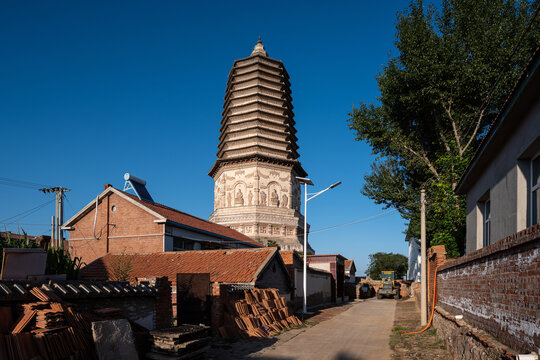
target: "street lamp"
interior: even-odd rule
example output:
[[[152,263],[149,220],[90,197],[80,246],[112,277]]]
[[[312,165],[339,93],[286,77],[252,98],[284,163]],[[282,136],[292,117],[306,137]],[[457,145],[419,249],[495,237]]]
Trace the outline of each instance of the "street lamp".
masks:
[[[312,193],[308,194],[307,190],[307,185],[313,185],[313,182],[309,178],[295,177],[299,182],[304,185],[304,232],[303,247],[304,251],[303,264],[303,313],[306,314],[307,312],[307,202],[327,191],[336,187],[342,183],[340,181],[331,185],[325,189],[320,191],[316,193]],[[310,196],[308,199],[309,194]]]

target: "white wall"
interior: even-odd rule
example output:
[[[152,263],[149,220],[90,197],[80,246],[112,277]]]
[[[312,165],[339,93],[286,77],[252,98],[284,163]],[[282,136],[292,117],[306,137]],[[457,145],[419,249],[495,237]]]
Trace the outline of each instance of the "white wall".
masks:
[[[330,264],[329,262],[326,262],[322,263],[311,263],[310,262],[309,267],[318,269],[323,270],[329,272],[330,272]]]
[[[527,183],[529,176],[530,157],[535,151],[531,149],[538,147],[538,142],[540,138],[540,101],[536,101],[535,105],[529,112],[525,114],[519,128],[512,133],[504,134],[497,134],[497,136],[507,136],[506,142],[498,151],[491,162],[487,165],[481,176],[476,180],[467,193],[467,231],[466,252],[469,253],[483,247],[483,222],[480,204],[488,192],[491,205],[491,243],[495,242],[524,229],[528,226],[528,202],[529,192]],[[508,117],[507,121],[514,120]]]
[[[409,240],[409,247],[408,266],[407,279],[417,282],[421,281],[421,247],[420,243],[418,239],[413,238]]]
[[[309,271],[308,268],[307,277],[307,293],[308,297],[316,294],[320,294],[322,298],[329,302],[331,301],[331,273],[322,273],[314,271]],[[295,269],[295,293],[297,298],[303,298],[304,294],[303,289],[303,271],[300,269]]]

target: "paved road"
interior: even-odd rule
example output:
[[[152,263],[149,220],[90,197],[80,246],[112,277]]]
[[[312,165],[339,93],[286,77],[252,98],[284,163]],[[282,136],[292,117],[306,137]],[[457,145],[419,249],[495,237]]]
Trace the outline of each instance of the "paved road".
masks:
[[[321,360],[325,359],[338,360],[381,360],[390,359],[391,353],[388,343],[393,324],[396,301],[389,299],[378,300],[370,299],[364,302],[357,303],[348,310],[330,319],[299,333],[293,338],[276,343],[273,349],[269,349],[251,356],[261,359]]]

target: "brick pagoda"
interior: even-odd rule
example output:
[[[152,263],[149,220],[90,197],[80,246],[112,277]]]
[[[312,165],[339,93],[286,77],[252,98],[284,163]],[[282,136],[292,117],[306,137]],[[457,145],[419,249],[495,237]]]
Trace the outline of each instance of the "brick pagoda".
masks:
[[[211,221],[230,227],[256,240],[264,245],[276,243],[284,250],[303,250],[303,216],[300,212],[301,200],[301,187],[295,176],[306,177],[307,175],[299,161],[298,149],[289,78],[282,62],[269,57],[260,39],[249,57],[235,61],[229,75],[227,86],[216,161],[209,173],[215,180],[214,197],[214,211],[210,217]],[[313,252],[308,245],[308,253]]]

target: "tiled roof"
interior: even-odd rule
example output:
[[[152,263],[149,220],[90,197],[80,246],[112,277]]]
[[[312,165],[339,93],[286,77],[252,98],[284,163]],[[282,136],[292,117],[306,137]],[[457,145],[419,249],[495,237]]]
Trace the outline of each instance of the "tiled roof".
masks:
[[[346,270],[352,269],[351,268],[354,262],[354,260],[350,259],[346,260],[345,261],[345,266],[344,266]]]
[[[35,300],[34,296],[29,293],[30,289],[36,286],[46,290],[54,292],[58,296],[63,299],[67,299],[99,297],[146,296],[152,296],[158,291],[155,286],[138,285],[134,286],[124,282],[109,282],[81,281],[65,280],[61,281],[49,280],[40,282],[32,281],[10,281],[0,280],[0,300],[5,301],[18,300],[16,301],[27,300]]]
[[[288,265],[292,265],[294,261],[294,256],[296,256],[300,259],[301,259],[300,256],[293,251],[279,251],[280,254],[283,260],[284,264]]]
[[[119,190],[123,194],[140,203],[164,217],[168,220],[176,223],[215,234],[252,245],[255,247],[262,247],[261,244],[247,236],[235,230],[188,214],[161,204],[148,202],[140,199],[136,196]]]
[[[166,276],[175,284],[177,273],[210,273],[210,282],[237,283],[247,283],[255,281],[260,271],[277,252],[277,248],[261,248],[259,249],[209,250],[153,253],[149,254],[115,255],[109,254],[94,261],[82,269],[82,275],[83,279],[105,280],[112,268],[121,260],[121,256],[126,256],[126,260],[129,259],[131,268],[130,281],[137,277],[160,276]]]

